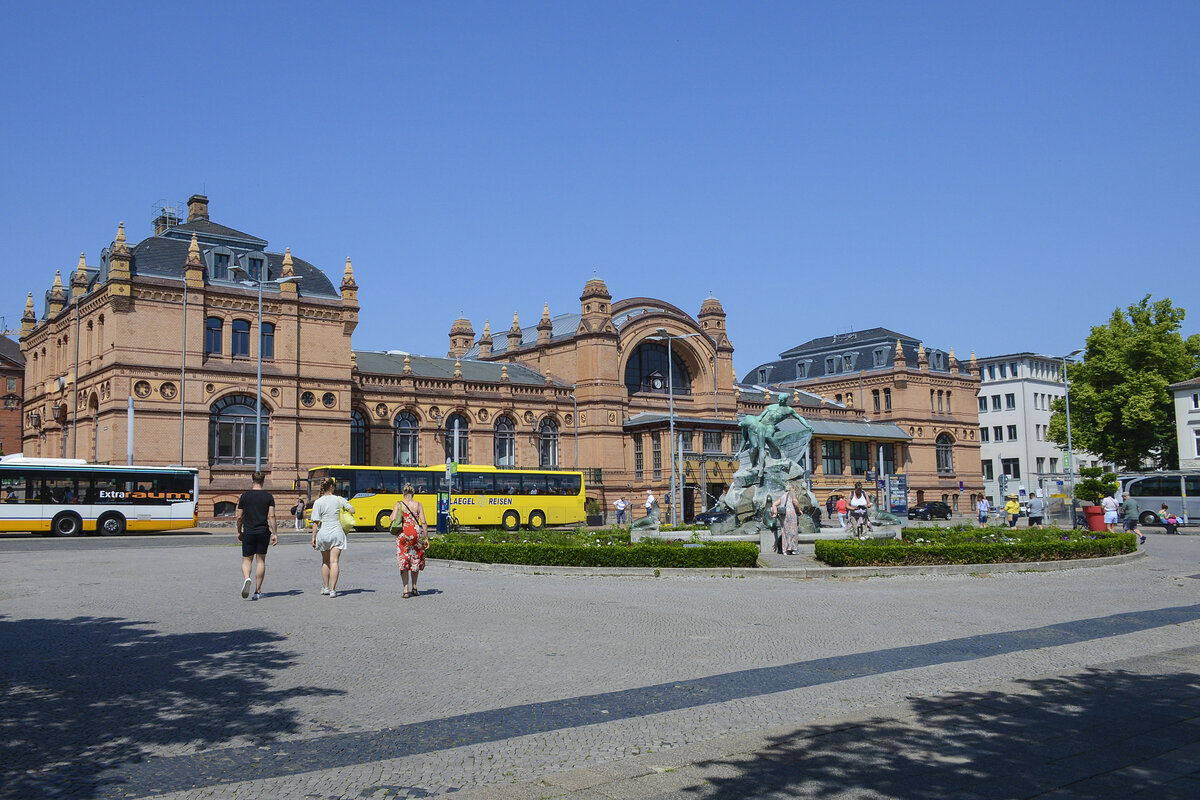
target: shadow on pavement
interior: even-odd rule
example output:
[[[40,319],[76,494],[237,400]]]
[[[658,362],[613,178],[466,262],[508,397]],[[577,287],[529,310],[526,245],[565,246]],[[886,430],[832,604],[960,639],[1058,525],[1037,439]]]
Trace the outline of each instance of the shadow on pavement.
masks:
[[[276,646],[284,637],[261,630],[162,635],[140,623],[114,618],[80,617],[68,620],[0,618],[0,798],[63,796],[88,798],[112,792],[118,768],[144,759],[152,747],[188,746],[203,749],[239,738],[262,743],[298,730],[298,718],[290,700],[342,692],[311,688],[273,689],[271,679],[294,663],[294,657]]]
[[[967,691],[910,701],[911,716],[864,719],[854,723],[805,727],[792,735],[775,738],[763,752],[701,762],[695,768],[708,779],[675,795],[725,799],[767,797],[852,798],[1026,798],[1054,791],[1053,797],[1200,797],[1200,676],[1193,674],[1144,675],[1121,670],[1092,670],[1076,676],[1020,681],[1017,693]]]

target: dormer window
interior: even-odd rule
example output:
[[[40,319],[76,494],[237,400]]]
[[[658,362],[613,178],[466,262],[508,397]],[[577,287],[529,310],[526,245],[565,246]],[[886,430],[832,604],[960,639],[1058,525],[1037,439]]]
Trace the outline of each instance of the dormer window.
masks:
[[[854,358],[852,354],[847,354],[842,357],[843,359],[843,369],[848,371],[853,369],[854,362]]]
[[[885,366],[886,350],[882,348],[879,348],[873,351],[873,366],[878,367]]]
[[[266,279],[263,269],[264,263],[264,259],[260,257],[250,257],[248,260],[248,272],[251,280],[260,281]]]
[[[827,357],[825,361],[825,371],[827,375],[832,374],[836,372],[836,359],[832,357]]]
[[[766,383],[767,369],[763,368],[764,369],[759,369],[758,374],[758,381],[761,383]]]
[[[215,253],[213,259],[212,278],[222,280],[227,280],[229,276],[228,271],[230,260],[230,255],[226,253]]]
[[[796,367],[796,375],[798,379],[802,379],[807,377],[807,364],[804,362],[797,362]]]

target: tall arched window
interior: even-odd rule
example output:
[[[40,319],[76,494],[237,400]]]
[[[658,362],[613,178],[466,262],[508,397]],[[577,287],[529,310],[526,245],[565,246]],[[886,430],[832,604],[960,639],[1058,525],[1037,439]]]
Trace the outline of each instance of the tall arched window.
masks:
[[[498,467],[515,467],[515,443],[516,439],[515,424],[509,416],[498,416],[494,426],[494,465]]]
[[[450,415],[446,422],[445,433],[445,450],[446,458],[457,463],[469,463],[468,421],[463,415],[456,413]]]
[[[547,417],[542,420],[539,426],[539,467],[545,469],[557,468],[559,461],[559,429],[557,423],[552,419]]]
[[[233,320],[232,326],[231,355],[235,357],[250,357],[250,322],[247,320]]]
[[[223,320],[218,317],[207,317],[205,323],[205,354],[218,354],[222,353],[223,327]]]
[[[677,343],[673,344],[669,365],[666,345],[656,341],[644,341],[635,348],[627,363],[625,371],[625,384],[629,393],[642,392],[668,394],[668,380],[673,382],[675,394],[690,394],[691,382],[690,372],[679,356],[678,349],[681,345]]]
[[[357,410],[352,410],[351,415],[350,444],[350,465],[368,465],[367,436],[367,428],[365,416]]]
[[[256,426],[255,398],[244,395],[231,395],[216,401],[210,408],[210,428],[209,461],[214,464],[254,464],[256,455],[254,434]],[[265,404],[262,409],[260,448],[262,464],[267,464],[269,456],[269,413]]]
[[[399,466],[415,466],[419,464],[418,455],[419,423],[417,417],[409,411],[402,411],[394,420],[394,465]]]
[[[275,326],[273,323],[263,322],[261,330],[261,339],[262,357],[265,359],[274,359]]]
[[[937,469],[940,474],[954,474],[953,448],[953,440],[949,434],[943,433],[937,436],[935,441]]]

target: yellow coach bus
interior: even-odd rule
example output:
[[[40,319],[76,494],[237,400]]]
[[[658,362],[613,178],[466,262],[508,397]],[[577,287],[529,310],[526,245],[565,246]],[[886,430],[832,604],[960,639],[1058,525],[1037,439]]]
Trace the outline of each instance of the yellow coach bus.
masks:
[[[585,496],[581,471],[515,470],[482,465],[457,465],[447,492],[447,470],[445,466],[421,467],[389,467],[330,465],[309,469],[309,506],[318,497],[320,481],[331,476],[337,483],[336,493],[348,499],[354,507],[357,527],[385,530],[390,526],[392,510],[405,484],[411,483],[415,490],[415,498],[422,503],[431,529],[436,524],[439,494],[447,501],[457,524],[478,527],[499,526],[512,531],[524,525],[531,529],[539,529],[547,525],[582,524],[585,519]]]

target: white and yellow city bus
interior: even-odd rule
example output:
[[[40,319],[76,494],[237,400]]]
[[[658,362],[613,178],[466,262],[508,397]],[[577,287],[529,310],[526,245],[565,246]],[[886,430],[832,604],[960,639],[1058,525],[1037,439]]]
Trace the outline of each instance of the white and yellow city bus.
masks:
[[[81,533],[117,535],[127,531],[157,531],[195,527],[198,490],[198,472],[195,468],[95,465],[80,459],[29,458],[18,454],[0,458],[0,532],[24,531],[72,537]]]
[[[457,465],[449,489],[449,505],[457,524],[476,527],[500,526],[512,531],[523,525],[535,530],[550,525],[582,524],[585,519],[585,499],[582,473],[577,471],[504,469],[489,465]],[[391,512],[405,484],[411,483],[416,491],[414,497],[422,503],[430,528],[436,523],[438,494],[447,494],[446,470],[445,466],[421,467],[389,467],[330,465],[309,469],[309,506],[318,497],[320,481],[331,476],[337,483],[336,493],[348,499],[354,507],[357,527],[387,529],[391,521]]]

